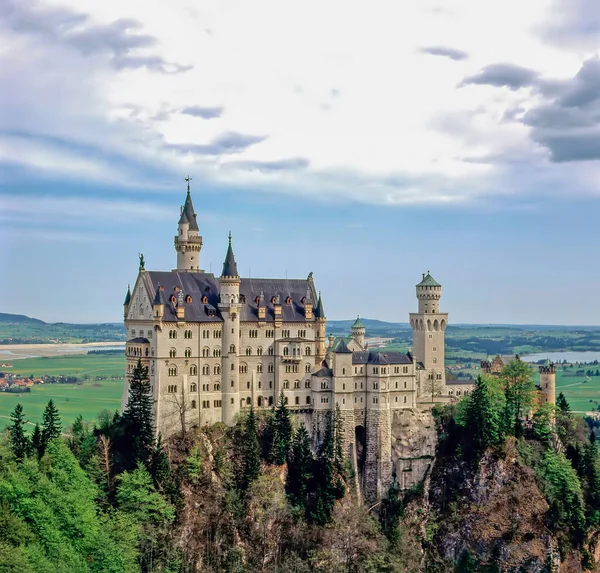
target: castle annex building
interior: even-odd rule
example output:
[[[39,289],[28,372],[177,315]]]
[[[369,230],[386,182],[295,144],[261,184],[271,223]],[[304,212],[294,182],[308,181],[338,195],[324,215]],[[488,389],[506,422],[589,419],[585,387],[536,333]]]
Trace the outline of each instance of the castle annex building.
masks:
[[[157,432],[167,435],[187,427],[221,422],[232,426],[241,411],[274,407],[281,392],[290,411],[303,421],[317,444],[329,415],[339,404],[344,428],[344,448],[356,467],[367,499],[379,497],[398,469],[394,456],[393,421],[405,411],[415,410],[420,396],[447,395],[444,362],[444,333],[449,316],[439,310],[442,287],[427,273],[416,286],[418,312],[409,314],[413,335],[413,353],[370,351],[365,341],[366,329],[358,318],[348,337],[326,338],[326,317],[323,300],[311,273],[304,279],[240,278],[230,235],[220,277],[200,269],[202,243],[189,188],[174,237],[177,265],[172,271],[147,271],[142,256],[134,290],[128,290],[124,305],[124,320],[127,331],[126,356],[129,377],[139,358],[148,369],[154,401]],[[122,406],[127,402],[129,389],[126,383]]]

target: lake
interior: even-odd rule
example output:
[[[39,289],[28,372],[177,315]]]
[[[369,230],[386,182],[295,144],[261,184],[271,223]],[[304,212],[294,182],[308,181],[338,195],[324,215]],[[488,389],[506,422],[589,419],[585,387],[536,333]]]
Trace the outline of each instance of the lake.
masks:
[[[580,362],[578,363],[600,361],[600,351],[564,351],[562,352],[550,352],[530,354],[521,356],[522,360],[526,362],[535,362],[548,359],[552,362],[557,363],[561,362],[565,360],[569,363]]]

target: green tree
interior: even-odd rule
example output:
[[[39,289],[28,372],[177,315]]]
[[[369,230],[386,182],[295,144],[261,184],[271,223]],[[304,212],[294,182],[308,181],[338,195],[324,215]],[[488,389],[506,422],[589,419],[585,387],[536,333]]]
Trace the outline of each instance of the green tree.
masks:
[[[560,392],[556,400],[556,405],[560,410],[562,412],[568,414],[570,413],[570,407],[566,398],[562,392]]]
[[[169,460],[162,444],[162,436],[159,434],[156,445],[151,455],[150,468],[149,468],[155,485],[160,491],[164,490],[165,486],[171,478],[171,474]]]
[[[42,432],[38,422],[36,423],[32,436],[31,440],[32,446],[32,450],[36,453],[38,457],[42,457],[44,448]]]
[[[282,389],[278,401],[278,405],[274,413],[272,452],[271,457],[275,465],[283,465],[286,461],[292,437],[293,430],[289,411],[285,404],[285,397]]]
[[[26,423],[24,416],[23,407],[21,404],[17,404],[10,417],[12,423],[9,427],[11,448],[17,460],[22,461],[26,456],[30,450],[30,442],[27,436],[26,437],[24,426]]]
[[[504,384],[505,400],[506,398],[503,420],[505,433],[519,437],[522,433],[522,427],[521,420],[529,410],[532,404],[535,387],[533,380],[531,367],[517,356],[504,367],[501,374],[501,378]]]
[[[471,438],[476,453],[481,454],[487,448],[492,447],[501,443],[503,437],[500,416],[490,385],[489,379],[484,376],[478,376],[473,392],[471,393],[466,412],[467,424]]]
[[[58,410],[54,404],[52,399],[50,399],[44,411],[41,431],[42,435],[42,448],[45,449],[50,442],[60,437],[62,430],[62,425]]]
[[[553,431],[553,421],[555,417],[556,407],[549,403],[545,403],[536,409],[533,416],[533,428],[535,436],[541,441],[547,444]]]
[[[596,441],[585,444],[583,454],[583,460],[585,487],[585,495],[587,519],[588,525],[593,526],[600,524],[600,484],[599,453]]]
[[[381,503],[380,512],[380,523],[383,531],[389,542],[395,545],[399,540],[400,533],[399,530],[399,519],[403,516],[404,510],[404,506],[402,500],[402,490],[395,476],[387,491]]]
[[[321,526],[330,522],[336,497],[339,493],[336,489],[334,466],[334,432],[331,412],[327,418],[323,441],[320,445],[313,473],[313,481],[308,516],[309,521]]]
[[[310,437],[304,424],[300,424],[294,435],[290,454],[288,458],[288,463],[286,479],[286,492],[291,505],[293,506],[306,508],[308,491],[313,475],[314,458],[310,446]]]
[[[252,406],[246,417],[243,437],[244,445],[243,472],[241,482],[241,489],[246,490],[258,477],[260,473],[260,446],[258,437],[257,422]]]
[[[132,460],[135,464],[141,462],[147,465],[154,447],[154,435],[152,398],[148,375],[148,368],[142,365],[141,359],[139,359],[133,371],[130,383],[128,401],[122,417],[122,431],[125,438],[131,441],[131,448]]]

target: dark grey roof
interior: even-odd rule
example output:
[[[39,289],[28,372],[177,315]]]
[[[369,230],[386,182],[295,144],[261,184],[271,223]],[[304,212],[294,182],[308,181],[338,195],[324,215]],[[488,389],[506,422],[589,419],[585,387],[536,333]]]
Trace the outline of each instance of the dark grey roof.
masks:
[[[323,307],[322,299],[320,291],[319,292],[318,300],[317,305],[314,314],[316,318],[325,318],[325,315]]]
[[[475,384],[475,380],[470,380],[466,379],[460,380],[461,379],[458,379],[454,380],[446,380],[446,385],[473,385]]]
[[[179,224],[189,223],[189,230],[195,231],[199,231],[193,206],[191,196],[189,189],[188,190],[184,206],[183,206]]]
[[[353,353],[353,358],[352,360],[353,364],[412,364],[412,359],[409,355],[396,351],[392,351],[383,353],[370,351],[359,351]]]
[[[232,247],[232,240],[231,233],[229,233],[229,240],[228,247],[222,271],[221,276],[238,277],[238,273],[237,266],[234,255]]]
[[[348,347],[345,341],[345,340],[342,339],[335,350],[336,355],[337,354],[352,354],[352,352]]]
[[[155,298],[159,284],[163,286],[162,299],[165,306],[164,321],[176,321],[176,311],[170,302],[170,297],[175,294],[174,286],[179,286],[185,296],[189,295],[193,298],[191,303],[184,303],[186,321],[195,322],[219,322],[223,320],[217,309],[213,316],[208,316],[208,310],[212,307],[218,309],[220,287],[218,279],[212,273],[167,271],[144,271],[142,278],[150,298]],[[314,300],[315,294],[313,284],[306,279],[281,279],[241,278],[240,293],[244,301],[241,306],[240,320],[244,322],[258,322],[258,305],[256,301],[263,295],[262,304],[265,308],[265,321],[274,322],[274,306],[271,299],[279,295],[281,304],[283,322],[305,322],[305,314],[303,300],[306,296],[307,289],[310,289]],[[208,300],[206,304],[201,301],[205,294]],[[290,305],[285,302],[289,295]]]
[[[123,302],[124,306],[129,304],[131,299],[131,295],[130,286],[129,284],[128,287],[124,303]]]
[[[143,337],[137,337],[127,341],[127,343],[149,343],[149,341],[147,338]]]
[[[312,376],[321,377],[331,377],[333,376],[333,372],[330,368],[326,367],[322,367],[320,370],[312,374]]]
[[[166,299],[164,291],[160,287],[160,282],[156,287],[155,286],[156,290],[153,300],[153,305],[165,305],[166,303]]]

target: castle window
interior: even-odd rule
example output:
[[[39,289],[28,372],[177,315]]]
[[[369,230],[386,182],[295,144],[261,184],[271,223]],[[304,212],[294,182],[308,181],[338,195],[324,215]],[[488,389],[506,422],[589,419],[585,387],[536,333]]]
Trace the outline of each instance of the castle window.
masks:
[[[289,401],[288,397],[285,397],[284,400],[284,405],[288,405]]]
[[[345,368],[342,368],[342,375],[345,375]]]
[[[191,407],[192,409],[196,409],[196,402],[197,401],[193,400],[191,402]]]
[[[284,356],[288,356],[289,354],[289,349],[286,345],[283,350],[283,354]]]
[[[205,294],[202,298],[202,303],[204,304],[208,304],[208,298]]]
[[[197,387],[196,383],[192,383],[190,386],[190,392],[194,393],[197,392]]]
[[[378,389],[378,385],[377,382],[373,382],[373,390],[377,390]]]
[[[306,330],[299,330],[298,333],[298,337],[301,338],[305,338],[306,336]]]
[[[269,382],[269,388],[272,389],[273,387],[273,382],[271,379]]]
[[[239,298],[239,302],[242,303],[246,303],[246,296],[242,294],[241,294]]]
[[[346,389],[345,384],[344,382],[342,385],[342,389],[345,390]]]
[[[231,398],[231,399],[230,403],[233,404],[234,402],[234,398]]]
[[[395,388],[398,389],[398,381],[396,381],[395,384]]]
[[[252,352],[252,351],[251,347],[247,347],[245,352],[246,354],[246,356],[251,356]]]
[[[271,406],[273,405],[273,398],[272,396],[268,398],[268,405]]]
[[[196,376],[197,374],[197,367],[196,365],[192,365],[190,368],[190,375],[192,376]]]
[[[305,388],[310,389],[311,387],[311,382],[310,380],[306,380],[305,383]]]
[[[184,352],[185,359],[186,358],[190,358],[192,353],[191,348],[186,348]]]
[[[220,384],[214,384],[214,389],[215,393],[216,391],[220,391]]]
[[[268,338],[274,338],[274,330],[266,330],[265,332],[265,336]]]
[[[133,329],[131,331],[131,336],[134,337],[136,336],[136,331],[137,330]]]
[[[262,373],[263,371],[263,366],[262,364],[258,364],[257,367],[257,373]]]
[[[239,373],[246,373],[248,372],[248,368],[247,364],[243,363],[239,365]]]
[[[235,353],[236,351],[235,345],[233,343],[231,346],[230,344],[229,352],[231,353]]]
[[[408,373],[408,366],[404,366],[403,369],[403,373],[406,374]]]
[[[232,379],[231,384],[232,389],[234,386],[234,382]]]
[[[232,362],[231,367],[231,371],[234,371],[234,365]]]
[[[202,370],[202,374],[205,375],[209,375],[209,366],[207,365],[203,365]]]
[[[221,369],[219,365],[215,365],[213,369],[213,373],[216,375],[220,374],[221,370]]]
[[[167,388],[168,393],[176,393],[177,391],[177,385],[168,385]]]
[[[291,305],[292,304],[292,300],[291,297],[288,296],[285,300],[285,302],[287,305]]]
[[[172,339],[176,339],[177,337],[177,332],[174,330],[170,330],[169,333],[169,338]]]
[[[305,349],[305,355],[307,356],[311,356],[311,348],[307,346]]]
[[[376,404],[378,403],[377,397],[373,397],[373,403]]]
[[[289,389],[289,381],[287,380],[286,379],[283,383],[283,388],[285,389]]]
[[[443,379],[442,378],[442,374],[441,373],[437,373],[436,375],[436,379],[439,380]]]
[[[202,351],[202,356],[204,357],[208,357],[210,353],[210,349],[208,347],[204,347]]]
[[[288,329],[284,329],[283,331],[282,329],[282,338],[289,338],[290,336],[290,331]]]
[[[298,401],[300,400],[299,397],[295,397],[295,405],[299,405],[300,402]]]
[[[220,357],[221,355],[221,349],[219,348],[217,348],[213,350],[213,357]]]
[[[170,300],[170,301],[172,304],[176,304],[176,299],[175,295],[171,295]]]
[[[308,362],[305,366],[305,371],[306,373],[310,373],[311,371],[311,366]]]
[[[177,368],[175,367],[172,367],[168,368],[168,376],[177,376]]]
[[[274,365],[271,363],[269,363],[268,366],[268,373],[273,373],[274,371]]]
[[[407,398],[408,397],[404,396],[404,401],[405,405],[407,402]]]
[[[311,397],[309,396],[307,396],[306,399],[306,404],[309,405],[310,405],[311,401]]]
[[[273,346],[270,346],[268,349],[268,355],[272,356],[274,354],[274,350]]]
[[[275,296],[272,296],[271,300],[271,304],[276,304],[277,300]]]
[[[432,349],[433,351],[437,351],[437,347],[433,347]]]
[[[247,381],[247,388],[249,391],[250,387],[250,381]]]
[[[398,397],[396,395],[395,399],[395,402],[398,402]]]
[[[257,354],[258,356],[262,356],[263,354],[263,349],[260,345],[257,349]]]
[[[175,358],[177,354],[176,355],[176,350],[175,348],[171,348],[169,352],[169,357],[171,358]]]
[[[298,380],[297,379],[294,383],[294,387],[295,389],[299,389],[300,387],[300,381]]]
[[[222,331],[219,329],[214,332],[214,338],[216,338],[220,339],[221,337]]]
[[[433,363],[436,364],[437,362],[437,358],[433,358]]]
[[[185,301],[187,304],[191,304],[192,303],[192,299],[191,295],[188,294],[185,299]]]

